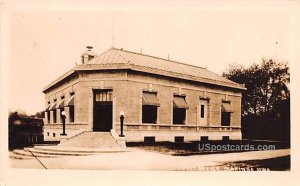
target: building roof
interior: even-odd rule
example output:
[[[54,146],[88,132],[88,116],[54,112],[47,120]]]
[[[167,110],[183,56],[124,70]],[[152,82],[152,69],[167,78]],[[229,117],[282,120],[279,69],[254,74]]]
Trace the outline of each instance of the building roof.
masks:
[[[73,69],[73,68],[67,72],[59,77],[54,81],[49,84],[45,87],[44,86],[43,92],[44,92],[50,88],[63,80],[71,75],[75,72]]]
[[[93,59],[92,59],[85,64],[78,65],[69,72],[73,71],[90,70],[113,69],[128,69],[167,76],[172,77],[189,80],[206,83],[218,85],[228,87],[240,89],[244,89],[246,88],[242,85],[234,82],[228,79],[208,70],[205,68],[187,64],[171,60],[161,58],[139,53],[128,51],[121,49],[111,48]],[[59,81],[65,77],[61,77],[54,81],[55,85]],[[44,90],[44,91],[52,86],[50,83]]]

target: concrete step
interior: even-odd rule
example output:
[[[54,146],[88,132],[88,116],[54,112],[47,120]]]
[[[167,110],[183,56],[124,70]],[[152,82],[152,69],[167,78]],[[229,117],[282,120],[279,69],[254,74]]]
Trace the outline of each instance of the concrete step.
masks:
[[[92,152],[80,152],[68,151],[67,149],[59,151],[56,151],[52,149],[41,149],[33,148],[28,150],[30,150],[30,151],[36,155],[41,156],[57,156],[55,157],[62,156],[84,156],[96,154]]]
[[[35,146],[33,149],[38,152],[43,153],[74,153],[89,154],[104,153],[121,152],[125,152],[129,151],[125,148],[120,147],[116,148],[97,148],[77,147],[59,146],[50,146],[46,147],[46,146],[43,147],[39,146]]]
[[[68,140],[69,141],[62,142],[59,146],[69,147],[96,148],[119,148],[120,146],[115,140],[112,136],[110,132],[84,132],[79,135],[75,137]]]
[[[16,149],[11,152],[10,153],[10,158],[19,159],[31,159],[35,157],[33,156],[40,158],[53,158],[65,156],[83,156],[94,155],[100,153],[107,153],[124,152],[128,152],[128,149],[120,147],[116,148],[117,147],[109,148],[102,148],[72,147],[56,146],[52,145],[46,146],[44,145],[42,146],[37,145],[32,148]]]
[[[36,152],[31,150],[30,148],[27,148],[23,150],[14,150],[13,153],[17,155],[28,157],[33,157],[34,154],[34,156],[39,157],[46,157],[48,158],[59,157],[54,155],[49,154],[45,154],[37,153]],[[33,152],[33,155],[32,154]]]
[[[56,146],[60,143],[50,143],[48,144],[34,144],[34,146]]]
[[[17,159],[22,160],[27,159],[31,159],[35,157],[31,156],[26,156],[14,153],[15,152],[10,152],[9,154],[9,158]]]

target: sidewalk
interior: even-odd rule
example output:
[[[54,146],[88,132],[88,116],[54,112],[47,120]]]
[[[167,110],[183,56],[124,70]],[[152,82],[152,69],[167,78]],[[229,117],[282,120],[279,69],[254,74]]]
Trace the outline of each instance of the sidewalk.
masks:
[[[89,156],[73,156],[53,158],[38,158],[48,169],[63,169],[96,170],[158,170],[171,171],[175,170],[198,169],[207,166],[213,166],[222,164],[226,162],[266,159],[286,156],[290,155],[290,149],[284,149],[272,151],[256,151],[236,153],[218,154],[199,155],[187,156],[173,156],[152,152],[145,151],[133,148],[129,148],[130,152],[112,153],[105,153]],[[45,169],[36,159],[22,160],[10,159],[10,164],[12,168],[30,168]]]

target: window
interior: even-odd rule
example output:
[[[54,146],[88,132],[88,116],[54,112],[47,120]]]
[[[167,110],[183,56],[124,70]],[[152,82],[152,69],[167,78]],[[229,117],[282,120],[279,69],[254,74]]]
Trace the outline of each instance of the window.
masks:
[[[157,98],[157,94],[154,92],[143,92],[143,97],[142,114],[142,123],[157,123],[157,112],[159,104],[159,102]]]
[[[95,101],[98,102],[111,102],[113,97],[112,96],[112,91],[110,90],[102,90],[104,91],[96,92],[95,95]]]
[[[53,133],[53,137],[56,137],[56,135],[57,134]]]
[[[201,136],[200,139],[200,141],[208,141],[208,136]]]
[[[69,120],[70,122],[74,122],[75,117],[74,112],[74,105],[70,106],[69,107]]]
[[[147,143],[154,143],[155,141],[155,137],[153,136],[147,136],[149,137],[144,137],[144,142]]]
[[[182,136],[175,136],[175,140],[174,138],[175,143],[180,143],[184,142],[184,137]]]
[[[226,141],[230,140],[229,136],[222,136],[222,140],[225,141]]]
[[[49,136],[49,132],[47,132],[47,136]]]
[[[186,110],[188,107],[187,102],[186,104],[185,97],[183,96],[174,96],[173,105],[173,124],[184,124],[186,119]]]
[[[47,123],[50,123],[50,111],[47,111]]]
[[[201,105],[201,114],[200,112],[201,118],[204,118],[204,114],[205,110],[204,111],[205,107],[204,105]]]
[[[56,103],[57,105],[56,100],[55,98],[53,103],[49,108],[49,114],[48,119],[49,117],[49,123],[50,121],[50,114],[52,110],[52,115],[53,123],[56,123],[56,116],[57,118],[56,113]]]
[[[65,103],[65,99],[64,98],[66,97],[62,96],[61,95],[61,99],[59,103],[58,101],[57,108],[61,109],[60,110],[60,114],[59,112],[60,116],[60,121],[58,122],[62,123],[63,121],[63,117],[62,112],[64,111]]]
[[[197,124],[199,124],[201,126],[208,126],[209,124],[209,119],[210,121],[209,114],[210,114],[209,111],[209,103],[210,99],[208,97],[202,98],[204,97],[200,97],[200,103],[198,107],[198,112],[197,121],[198,119]]]
[[[184,124],[186,117],[186,109],[182,108],[173,108],[173,124]]]
[[[48,101],[48,105],[45,111],[45,115],[47,115],[47,117],[45,117],[47,123],[50,123],[50,108],[51,106],[50,101]]]
[[[69,122],[74,122],[75,118],[75,113],[74,102],[74,98],[75,96],[73,91],[71,95],[71,96],[68,101],[67,101],[65,106],[69,107],[69,115],[67,117],[69,118]]]
[[[57,121],[57,110],[55,108],[53,111],[53,123],[56,123]]]
[[[155,124],[157,121],[157,107],[155,106],[143,105],[142,108],[142,123],[151,123]]]
[[[231,101],[229,100],[222,100],[221,111],[221,126],[230,126],[231,118],[231,113],[233,112],[231,104]]]
[[[231,112],[222,112],[221,115],[221,126],[230,126],[230,124]]]

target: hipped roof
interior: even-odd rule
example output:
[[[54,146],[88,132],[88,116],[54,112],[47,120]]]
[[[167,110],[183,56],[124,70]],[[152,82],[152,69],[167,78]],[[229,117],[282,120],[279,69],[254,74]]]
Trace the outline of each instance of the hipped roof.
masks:
[[[228,79],[208,70],[205,68],[200,67],[166,59],[156,57],[144,54],[128,51],[121,49],[111,48],[93,59],[89,61],[85,64],[78,65],[71,70],[63,76],[59,78],[51,84],[46,87],[43,92],[50,88],[58,82],[67,77],[76,71],[89,70],[117,69],[127,69],[166,76],[206,83],[239,89],[244,89],[246,88],[242,85],[234,82]]]

